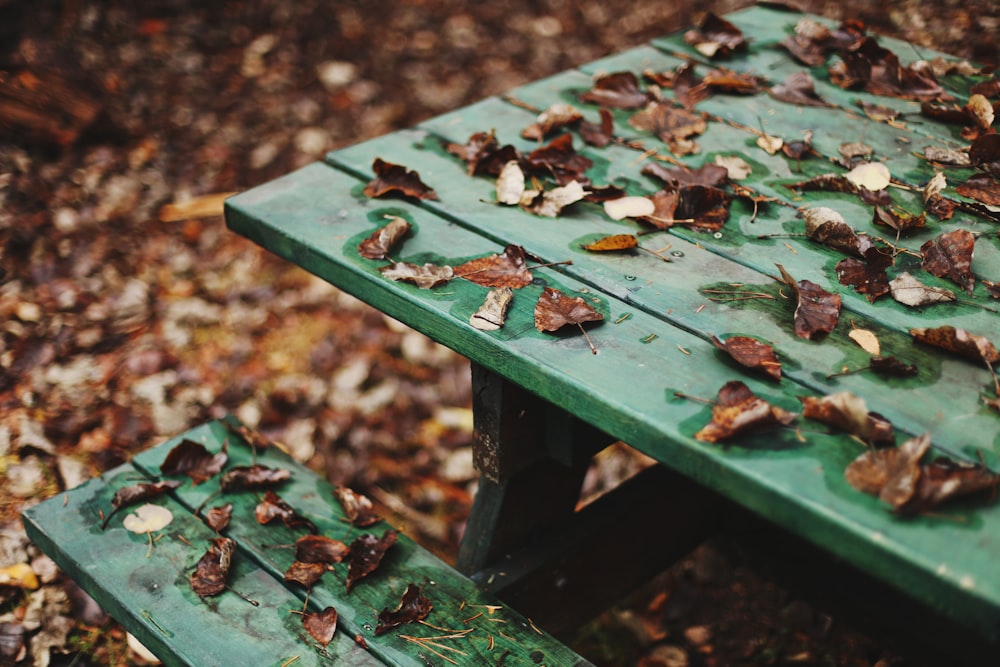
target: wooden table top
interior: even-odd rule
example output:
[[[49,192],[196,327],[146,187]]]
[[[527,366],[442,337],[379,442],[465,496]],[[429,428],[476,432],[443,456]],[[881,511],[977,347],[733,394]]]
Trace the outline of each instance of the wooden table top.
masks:
[[[802,15],[757,7],[725,17],[749,39],[749,49],[712,61],[678,34],[475,103],[407,129],[328,154],[327,159],[241,194],[226,203],[229,227],[563,409],[966,623],[993,640],[1000,639],[1000,508],[990,499],[952,503],[907,517],[845,481],[845,470],[867,446],[842,430],[802,415],[802,399],[849,392],[891,423],[898,444],[928,432],[936,454],[1000,471],[1000,411],[985,401],[996,398],[994,380],[983,359],[969,358],[915,341],[911,330],[951,326],[998,342],[1000,303],[984,281],[1000,280],[1000,212],[956,190],[983,170],[930,162],[927,147],[961,152],[989,129],[969,130],[920,114],[922,102],[836,86],[828,69],[839,57],[808,69],[781,47]],[[646,96],[653,93],[644,72],[671,73],[694,61],[698,77],[714,69],[763,76],[764,90],[744,96],[713,90],[692,109],[706,130],[690,136],[699,152],[679,156],[651,132],[630,124],[638,109],[611,109],[616,140],[603,147],[590,146],[571,131],[574,150],[591,161],[589,190],[615,185],[631,196],[651,196],[665,185],[642,171],[649,164],[690,173],[721,158],[740,158],[752,173],[719,186],[731,199],[727,220],[716,230],[680,223],[660,231],[630,218],[615,221],[600,202],[578,201],[551,218],[497,202],[496,176],[471,174],[468,165],[445,147],[488,131],[526,155],[563,133],[557,130],[540,142],[520,136],[553,103],[572,104],[589,122],[600,123],[599,106],[580,100],[602,73],[633,72]],[[520,245],[537,263],[571,263],[532,270],[533,283],[515,291],[505,325],[493,332],[469,325],[489,288],[458,277],[430,289],[388,279],[379,271],[391,261],[362,258],[358,247],[393,216],[407,220],[412,228],[389,254],[393,261],[454,266]],[[951,290],[956,300],[914,308],[886,294],[874,299],[837,279],[848,255],[805,235],[805,217],[825,206],[892,257],[886,280],[908,273],[925,285]],[[829,184],[863,161],[884,165],[891,178],[881,209],[919,216],[925,212],[925,187],[940,171],[948,181],[941,194],[955,205],[946,221],[927,213],[923,225],[903,233],[873,222],[876,208],[857,193],[810,189],[802,182]],[[709,442],[695,437],[712,418],[713,406],[680,395],[711,400],[731,381],[741,381],[757,396],[797,416],[790,425]],[[575,326],[552,333],[536,330],[533,311],[545,287],[581,298],[604,317],[585,326],[597,355]],[[833,331],[807,338],[795,334],[796,301],[777,264],[807,293],[806,280],[842,300]],[[975,252],[964,285],[932,274],[923,263],[943,234],[969,231]],[[438,199],[365,195],[376,159],[415,170]],[[748,336],[771,346],[782,366],[780,383],[736,363],[711,340]],[[851,337],[856,328],[874,333],[885,356],[917,367],[914,377],[887,377],[865,370],[873,356]],[[821,107],[778,100],[765,90],[804,70],[810,72]],[[987,75],[944,74],[938,80],[956,109],[964,109]],[[644,251],[591,252],[581,246],[612,234],[633,234]],[[762,137],[778,137],[789,143],[811,138],[812,152],[800,158],[764,151]],[[906,68],[918,57],[906,43],[879,37],[878,44],[896,54]],[[890,123],[867,116],[860,103],[891,108],[901,114]],[[840,158],[851,142],[867,144],[865,158]],[[659,87],[665,106],[677,99],[677,90]]]

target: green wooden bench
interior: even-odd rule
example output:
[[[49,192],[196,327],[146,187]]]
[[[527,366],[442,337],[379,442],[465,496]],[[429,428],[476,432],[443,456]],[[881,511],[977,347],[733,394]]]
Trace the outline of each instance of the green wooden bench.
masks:
[[[597,149],[570,130],[574,148],[593,163],[585,172],[595,186],[615,185],[630,195],[651,195],[664,185],[642,171],[648,164],[694,170],[719,158],[740,157],[753,173],[727,188],[733,199],[726,224],[708,233],[683,223],[655,233],[631,219],[613,220],[598,203],[578,202],[553,219],[499,203],[495,176],[479,175],[448,144],[461,146],[487,133],[527,154],[543,143],[520,136],[542,111],[558,103],[573,104],[591,123],[599,123],[598,105],[580,101],[601,73],[633,72],[644,91],[643,72],[672,72],[692,61],[701,75],[720,64],[733,73],[756,73],[776,84],[804,69],[778,44],[792,34],[800,15],[758,6],[726,17],[749,38],[749,49],[712,63],[679,33],[531,84],[379,138],[332,152],[324,160],[229,199],[225,218],[232,229],[468,357],[473,364],[478,463],[483,479],[458,559],[459,567],[558,633],[700,540],[735,510],[763,531],[772,527],[849,570],[848,578],[900,596],[899,608],[919,609],[994,648],[1000,637],[1000,509],[987,498],[903,517],[845,481],[845,469],[866,447],[840,430],[800,416],[793,426],[712,443],[694,437],[711,420],[712,406],[685,397],[712,400],[733,379],[784,410],[801,413],[800,398],[850,392],[891,422],[897,444],[929,432],[937,455],[998,470],[1000,414],[984,401],[996,390],[986,364],[914,342],[910,329],[952,326],[985,336],[996,336],[998,303],[981,280],[1000,278],[996,208],[977,203],[954,189],[977,171],[970,167],[948,167],[944,196],[956,204],[953,216],[901,234],[873,222],[873,207],[854,192],[813,190],[802,182],[847,170],[834,162],[845,144],[862,142],[891,175],[890,205],[915,214],[924,211],[924,187],[942,168],[925,158],[925,147],[964,148],[961,127],[920,115],[921,103],[834,85],[824,65],[810,68],[822,106],[804,106],[767,95],[709,94],[694,107],[707,122],[698,153],[675,157],[652,132],[628,125],[633,111],[611,109],[617,140]],[[358,246],[393,217],[405,219],[412,228],[389,255],[393,261],[454,266],[518,245],[537,260],[533,283],[516,291],[503,328],[483,332],[470,324],[488,289],[458,278],[430,289],[388,279],[380,270],[391,262],[361,257]],[[915,308],[886,296],[875,300],[838,281],[836,267],[847,255],[805,236],[802,209],[832,208],[853,229],[896,246],[891,278],[908,271],[926,284],[960,293],[951,303]],[[577,496],[590,453],[611,440],[621,440],[663,464],[595,508],[576,513]],[[921,246],[941,233],[965,229],[975,234],[974,287],[969,293],[921,268]],[[796,281],[809,281],[842,298],[841,316],[831,333],[806,339],[793,332],[794,302],[777,264]],[[587,329],[597,354],[572,327],[553,335],[535,329],[533,308],[547,286],[584,299],[605,318]],[[771,344],[783,366],[780,384],[740,367],[712,343],[740,334]],[[438,198],[365,195],[377,159],[413,169]],[[880,340],[882,354],[918,368],[914,377],[888,377],[865,370],[874,356],[851,339],[852,329],[869,330]],[[634,234],[645,251],[592,253],[581,246],[613,234]],[[946,75],[940,80],[961,108],[987,76]],[[770,136],[797,143],[811,138],[811,150],[770,154],[757,142]],[[863,105],[889,106],[903,114],[890,123],[862,112]],[[878,39],[908,65],[916,52],[904,42]],[[820,582],[829,570],[817,567],[811,579]]]
[[[254,516],[265,490],[219,492],[223,474],[253,463],[290,471],[290,480],[271,487],[297,514],[313,523],[318,534],[350,545],[363,534],[381,537],[392,528],[383,521],[360,527],[352,524],[330,485],[273,447],[257,452],[222,421],[208,423],[138,455],[129,463],[23,512],[29,537],[165,664],[204,667],[215,665],[348,665],[507,664],[590,665],[511,608],[482,592],[474,583],[401,534],[376,569],[346,592],[347,562],[331,566],[311,588],[286,581],[285,574],[296,557],[295,541],[311,531],[292,522],[290,527],[278,521],[263,525]],[[224,593],[199,598],[189,581],[201,557],[219,535],[203,522],[204,511],[227,502],[233,504],[230,526],[221,532],[237,544]],[[148,534],[129,532],[122,523],[142,502],[121,508],[101,529],[113,507],[112,499],[120,489],[166,479],[185,480],[178,488],[145,501],[170,510],[174,519],[164,528]],[[197,486],[184,476],[165,478],[160,469],[169,452],[186,439],[202,445],[213,455],[226,449],[229,459],[221,473]],[[380,611],[397,609],[408,586],[417,585],[433,607],[425,619],[377,634]],[[338,630],[325,648],[303,628],[303,612],[317,613],[330,606],[338,612]]]

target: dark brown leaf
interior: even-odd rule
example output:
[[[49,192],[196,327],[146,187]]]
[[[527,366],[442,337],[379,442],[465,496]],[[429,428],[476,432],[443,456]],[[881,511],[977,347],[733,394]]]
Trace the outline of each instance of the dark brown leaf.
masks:
[[[707,122],[704,117],[662,102],[652,102],[643,109],[633,114],[629,120],[629,124],[637,130],[651,132],[674,150],[678,142],[704,133],[707,128]]]
[[[515,289],[524,287],[532,283],[533,277],[526,264],[525,252],[523,247],[511,244],[507,246],[501,254],[494,254],[487,257],[474,259],[455,267],[455,275],[480,285],[496,288],[507,287]]]
[[[935,328],[914,328],[909,331],[916,341],[940,348],[976,361],[982,361],[988,364],[994,364],[1000,360],[1000,353],[990,340],[984,336],[973,333],[948,325]]]
[[[893,52],[879,45],[873,37],[867,37],[854,43],[851,47],[840,52],[841,60],[829,68],[830,80],[837,85],[849,89],[861,89],[873,94],[922,101],[952,99],[937,82],[929,69],[918,70],[912,66],[903,66]]]
[[[581,101],[605,107],[625,109],[636,109],[645,106],[648,100],[648,95],[639,89],[639,81],[634,73],[627,71],[622,71],[609,74],[596,78],[592,88],[579,96]]]
[[[643,166],[641,172],[645,175],[649,175],[662,181],[671,189],[686,185],[699,185],[711,187],[721,186],[728,181],[728,170],[723,166],[707,162],[697,169],[692,169],[680,167],[666,167],[653,161]]]
[[[523,161],[527,168],[539,172],[557,175],[565,175],[570,179],[578,178],[588,169],[592,166],[593,162],[588,158],[576,152],[572,142],[572,134],[562,134],[547,144],[534,150],[526,156]]]
[[[831,209],[824,207],[818,207],[805,211],[805,231],[807,238],[823,244],[838,251],[863,259],[867,250],[872,247],[872,242],[867,235],[857,233],[846,223],[840,215]]]
[[[350,546],[350,553],[348,571],[346,582],[346,589],[348,594],[357,582],[373,573],[378,567],[389,548],[396,542],[398,535],[395,530],[388,530],[379,538],[372,534],[365,534],[355,539]]]
[[[712,340],[716,347],[726,352],[736,361],[742,365],[765,374],[778,382],[781,378],[781,364],[777,359],[771,346],[747,336],[730,336],[724,342],[712,335]]]
[[[870,361],[870,366],[871,370],[881,377],[892,378],[899,378],[914,377],[918,375],[918,369],[916,365],[906,363],[893,356],[886,357],[872,357]]]
[[[195,569],[190,578],[190,584],[194,592],[200,597],[216,596],[227,588],[227,579],[236,545],[232,539],[224,537],[219,537],[212,540],[212,544],[196,565]]]
[[[941,234],[921,245],[921,251],[923,255],[922,267],[933,275],[951,280],[972,295],[975,283],[975,277],[971,270],[975,241],[975,237],[970,231],[959,229],[954,231]]]
[[[721,229],[729,217],[732,198],[729,194],[718,188],[701,185],[681,186],[679,190],[679,202],[674,214],[678,220],[689,220],[692,227],[704,231],[715,232]]]
[[[735,25],[712,12],[708,12],[703,19],[698,28],[687,32],[684,36],[685,42],[692,45],[703,55],[710,58],[726,58],[731,56],[734,52],[747,50],[747,42],[741,31]]]
[[[160,468],[161,473],[168,476],[187,474],[196,485],[207,480],[220,472],[228,460],[228,456],[225,450],[213,455],[201,444],[185,438],[177,445],[170,450]]]
[[[553,288],[545,287],[534,309],[534,320],[536,328],[540,331],[545,332],[556,331],[567,325],[578,325],[584,322],[603,320],[603,316],[582,298],[578,297],[569,297],[562,292]]]
[[[1000,299],[1000,284],[993,281],[987,280],[982,280],[981,283],[986,289],[988,294],[993,298]]]
[[[363,257],[374,260],[381,260],[387,257],[398,242],[407,234],[411,227],[409,222],[399,216],[391,216],[389,223],[377,230],[358,246],[359,254]]]
[[[493,131],[487,132],[481,132],[472,134],[466,144],[445,143],[445,149],[450,153],[457,156],[466,162],[469,175],[487,175],[498,176],[504,166],[511,161],[520,162],[521,154],[511,145],[500,146]]]
[[[103,520],[101,528],[105,528],[112,517],[120,509],[157,496],[179,487],[182,482],[173,480],[154,483],[139,483],[118,489],[111,500],[113,510]]]
[[[349,553],[349,547],[342,541],[322,535],[311,534],[302,536],[296,540],[296,560],[305,563],[319,563],[331,565],[342,562]]]
[[[747,432],[789,425],[795,418],[795,414],[773,405],[754,395],[746,385],[739,381],[730,381],[720,389],[713,409],[711,421],[694,435],[697,440],[714,443],[729,439]]]
[[[819,96],[815,89],[815,83],[810,73],[804,70],[792,73],[781,83],[770,88],[768,92],[774,98],[781,101],[802,106],[814,106],[823,107],[830,105]]]
[[[262,465],[237,466],[224,473],[220,481],[220,489],[224,492],[263,489],[277,485],[291,478],[291,473],[288,469],[272,468]]]
[[[894,260],[891,254],[873,246],[866,250],[864,261],[854,258],[849,258],[839,261],[835,268],[840,283],[844,285],[850,285],[859,293],[866,295],[867,299],[871,302],[890,292],[890,287],[886,269],[893,265]]]
[[[676,222],[676,210],[680,202],[680,197],[678,191],[671,189],[665,189],[657,192],[649,197],[654,205],[654,211],[652,215],[639,218],[640,221],[659,229],[666,229],[672,227]]]
[[[313,639],[317,641],[322,647],[327,647],[333,639],[337,627],[338,613],[333,607],[327,607],[320,612],[304,612],[302,619],[303,627]]]
[[[335,488],[334,493],[342,507],[349,522],[354,526],[363,527],[371,526],[381,520],[371,500],[367,496],[358,493],[346,486],[339,486]]]
[[[994,133],[988,133],[981,136],[974,141],[968,151],[971,164],[996,178],[1000,178],[1000,134]]]
[[[895,122],[900,115],[899,111],[883,105],[879,105],[859,99],[856,103],[868,118],[877,122]]]
[[[318,528],[312,521],[296,512],[291,506],[270,489],[266,493],[264,499],[255,507],[255,518],[259,524],[265,525],[279,518],[287,528],[305,528],[311,533],[318,533]]]
[[[953,498],[967,496],[995,490],[1000,484],[1000,476],[979,465],[939,458],[921,467],[921,474],[914,496],[909,503],[900,508],[900,512],[917,514],[928,511]]]
[[[216,532],[222,532],[229,524],[234,506],[230,502],[223,505],[211,508],[205,515],[205,522],[210,528]]]
[[[908,440],[896,448],[880,449],[871,449],[858,456],[845,470],[845,479],[852,486],[862,492],[877,496],[896,510],[909,502],[915,493],[920,473],[920,461],[929,448],[931,443],[929,434],[925,434]]]
[[[583,141],[589,145],[600,148],[609,145],[614,137],[614,125],[613,116],[609,110],[601,108],[599,112],[600,116],[600,123],[594,123],[584,120],[579,123],[577,129]]]
[[[394,628],[407,624],[420,621],[427,617],[434,607],[429,599],[423,595],[420,588],[414,584],[409,584],[398,607],[394,610],[384,609],[379,613],[377,625],[374,634],[378,636],[383,634]]]
[[[380,268],[379,270],[382,275],[390,280],[408,282],[412,283],[421,289],[432,289],[445,284],[455,276],[452,266],[425,263],[422,266],[406,262],[394,262],[389,265]]]
[[[992,206],[1000,206],[1000,182],[988,174],[976,174],[968,179],[967,181],[956,186],[955,191],[962,195]]]
[[[892,425],[887,419],[877,413],[869,412],[864,400],[850,392],[841,392],[821,397],[800,397],[803,407],[803,417],[820,421],[839,430],[855,436],[873,446],[891,446],[895,444],[895,436]]]
[[[292,562],[283,577],[285,581],[297,583],[307,588],[311,588],[317,582],[327,570],[327,565],[317,562],[304,562],[297,560]]]
[[[760,92],[761,88],[760,80],[753,74],[720,69],[713,69],[706,73],[701,83],[713,92],[729,94],[750,95]]]
[[[818,285],[807,280],[795,281],[781,265],[777,265],[784,281],[793,291],[797,303],[794,315],[794,330],[796,335],[810,340],[817,336],[829,333],[836,325],[839,319],[841,300],[840,295],[827,292]]]
[[[404,166],[383,161],[381,158],[374,158],[373,167],[376,177],[367,184],[364,189],[364,195],[375,198],[391,193],[399,193],[405,196],[418,199],[438,199],[436,192],[421,181],[418,172],[409,170]]]

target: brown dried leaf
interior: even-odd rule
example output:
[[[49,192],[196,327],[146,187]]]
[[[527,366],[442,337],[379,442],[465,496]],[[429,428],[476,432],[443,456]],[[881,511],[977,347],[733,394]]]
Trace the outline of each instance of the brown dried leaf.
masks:
[[[567,325],[578,325],[584,322],[603,320],[603,316],[582,298],[578,297],[569,297],[562,292],[553,288],[545,287],[534,309],[534,318],[535,326],[539,331],[546,332],[556,331]]]
[[[296,541],[296,560],[305,563],[318,563],[330,565],[342,562],[349,555],[349,547],[342,541],[322,535],[310,534],[299,537]]]
[[[487,294],[482,305],[470,318],[470,323],[474,328],[485,331],[496,331],[504,325],[508,311],[513,299],[513,291],[510,287],[492,288]]]
[[[859,99],[856,104],[864,113],[869,119],[879,122],[893,123],[901,115],[899,111],[883,105],[879,105]]]
[[[161,473],[168,476],[187,474],[196,485],[209,479],[220,472],[228,460],[228,456],[225,450],[213,455],[201,444],[186,438],[170,450],[160,467]]]
[[[692,227],[704,231],[715,232],[721,229],[729,217],[732,198],[729,194],[718,188],[700,185],[682,186],[679,191],[679,202],[674,215],[681,220],[689,220]]]
[[[231,517],[233,509],[232,503],[226,503],[226,504],[209,509],[204,518],[207,525],[216,532],[220,532],[228,527]]]
[[[535,122],[522,130],[521,137],[525,139],[540,141],[556,130],[573,124],[582,119],[582,114],[574,106],[564,103],[556,103],[539,114]]]
[[[839,261],[835,268],[840,283],[844,285],[850,285],[859,293],[866,295],[867,299],[871,302],[890,292],[890,287],[887,274],[887,268],[893,265],[894,260],[891,254],[873,246],[866,251],[864,261],[854,258],[849,258]]]
[[[378,522],[382,518],[377,514],[374,504],[367,496],[360,494],[345,486],[339,486],[335,488],[334,493],[341,505],[349,522],[353,525],[359,527],[366,527]]]
[[[577,129],[582,139],[589,145],[600,148],[609,145],[614,137],[614,123],[612,114],[606,109],[601,108],[599,112],[600,116],[600,123],[594,123],[584,120],[579,123]]]
[[[263,489],[277,485],[291,478],[291,473],[288,469],[274,468],[259,465],[241,466],[235,467],[224,473],[220,481],[220,489],[224,492]]]
[[[935,328],[915,328],[910,330],[911,334],[917,341],[952,352],[961,356],[978,361],[983,361],[988,364],[993,364],[1000,360],[1000,353],[994,345],[984,336],[970,333],[966,330],[947,325]]]
[[[285,581],[297,583],[307,588],[311,588],[322,576],[327,570],[326,564],[315,562],[304,562],[296,560],[292,562],[283,577]]]
[[[714,187],[723,185],[728,180],[728,171],[725,167],[712,163],[707,163],[696,169],[692,169],[684,167],[666,167],[657,163],[648,163],[642,167],[641,173],[659,179],[672,189],[685,185],[700,185]]]
[[[421,181],[418,172],[409,170],[404,166],[383,161],[381,158],[374,158],[373,167],[376,177],[367,184],[364,189],[364,195],[374,198],[381,197],[387,194],[397,192],[405,196],[420,199],[438,200],[436,192]]]
[[[709,58],[727,58],[737,51],[745,51],[747,47],[747,42],[741,31],[735,25],[712,12],[708,12],[697,29],[688,31],[684,36],[684,40],[702,54]]]
[[[939,458],[921,467],[921,473],[915,494],[909,503],[898,509],[902,513],[917,514],[928,511],[951,499],[995,490],[1000,484],[1000,476],[980,465],[953,461],[947,459]]]
[[[678,191],[664,189],[653,194],[650,198],[654,205],[654,211],[652,215],[643,217],[638,220],[644,223],[659,229],[667,229],[675,224],[676,219],[676,210],[680,202],[680,197]]]
[[[669,145],[678,140],[686,139],[704,133],[707,128],[707,122],[704,117],[670,105],[665,102],[653,102],[648,104],[644,109],[633,114],[629,120],[629,124],[635,129],[652,133]]]
[[[421,289],[431,289],[445,284],[453,278],[455,274],[451,266],[426,263],[422,266],[406,262],[395,262],[378,270],[382,275],[390,280],[397,281],[411,282]]]
[[[446,143],[445,147],[448,152],[462,159],[467,165],[468,175],[487,175],[498,176],[501,172],[502,168],[511,161],[519,161],[521,156],[517,149],[511,145],[500,146],[492,129],[489,133],[481,132],[472,134],[466,144]]]
[[[714,443],[722,441],[747,432],[789,425],[794,420],[796,415],[769,403],[753,394],[745,384],[739,381],[730,381],[721,388],[718,394],[716,403],[713,407],[711,421],[694,435],[697,440]]]
[[[805,231],[807,238],[823,244],[838,251],[860,258],[864,258],[864,253],[873,246],[869,237],[863,234],[858,234],[850,227],[839,213],[827,207],[816,207],[804,211],[805,225]]]
[[[973,142],[968,151],[970,163],[974,166],[995,177],[1000,178],[1000,134],[994,133],[988,133],[982,135]]]
[[[355,539],[350,546],[350,554],[348,570],[346,581],[346,590],[348,594],[359,580],[372,574],[378,567],[389,548],[397,541],[398,533],[394,530],[388,530],[379,538],[372,534],[365,534]]]
[[[264,499],[258,503],[255,509],[255,518],[259,524],[264,525],[271,523],[274,519],[280,519],[285,526],[292,529],[304,527],[311,533],[318,533],[318,528],[312,521],[296,512],[291,506],[273,491],[269,489],[266,493]]]
[[[377,230],[358,246],[359,254],[363,257],[374,260],[381,260],[386,258],[398,242],[407,234],[411,227],[409,222],[399,216],[390,216],[389,223]]]
[[[792,73],[781,83],[770,88],[768,92],[774,98],[780,101],[803,106],[825,107],[830,105],[819,96],[815,89],[815,83],[813,77],[808,71],[803,70]]]
[[[235,540],[225,537],[219,537],[212,540],[212,544],[199,561],[189,580],[192,590],[200,597],[216,596],[227,588],[227,579],[236,546]]]
[[[899,378],[914,377],[918,375],[918,370],[917,366],[903,362],[893,356],[886,357],[873,357],[870,361],[870,366],[871,370],[881,377],[890,378]]]
[[[103,530],[115,513],[120,509],[157,496],[179,487],[183,483],[174,479],[156,483],[139,483],[121,488],[116,491],[111,501],[113,509],[103,520],[101,527]]]
[[[567,133],[559,136],[547,144],[536,149],[523,158],[523,162],[529,169],[544,173],[550,173],[556,176],[559,183],[565,183],[571,180],[581,178],[585,171],[593,165],[593,161],[575,151],[572,135]]]
[[[920,473],[920,460],[931,446],[930,435],[926,433],[920,436],[908,440],[896,448],[868,450],[857,457],[845,470],[845,479],[852,486],[862,492],[877,496],[896,510],[909,502],[915,493]]]
[[[629,71],[622,71],[597,77],[594,82],[592,89],[581,94],[579,99],[586,103],[596,104],[603,107],[626,109],[635,109],[643,107],[648,102],[648,95],[639,89],[639,81],[635,74]]]
[[[524,287],[532,283],[533,277],[526,264],[526,255],[523,247],[511,244],[507,246],[501,254],[494,254],[487,257],[474,259],[455,267],[454,272],[456,276],[486,287],[496,288],[507,287],[515,289]]]
[[[603,237],[582,246],[586,250],[594,252],[610,252],[630,250],[635,249],[638,245],[638,240],[636,236],[632,234],[616,234]]]
[[[951,232],[943,233],[921,245],[921,251],[923,255],[922,267],[933,275],[951,280],[972,295],[975,283],[975,277],[971,270],[975,241],[975,236],[970,232],[964,229],[959,229]]]
[[[822,422],[848,434],[856,436],[872,446],[891,446],[895,444],[895,436],[892,425],[889,421],[877,413],[869,412],[864,400],[850,392],[841,392],[821,397],[800,397],[803,407],[803,417]]]
[[[338,613],[333,607],[327,607],[320,612],[305,612],[302,617],[303,626],[310,636],[320,644],[324,648],[328,646],[333,639],[337,627]]]
[[[968,179],[967,181],[956,186],[955,191],[962,195],[992,206],[1000,206],[1000,182],[988,174],[976,174]]]
[[[905,235],[914,230],[924,227],[926,215],[922,213],[915,215],[902,210],[894,208],[890,209],[877,206],[874,208],[873,219],[874,223],[888,226],[897,232],[898,235]]]
[[[954,292],[943,288],[931,287],[922,283],[908,272],[904,272],[889,282],[890,293],[893,299],[905,305],[913,307],[921,307],[937,303],[952,302],[957,298]]]
[[[873,94],[922,101],[951,99],[937,82],[929,69],[919,70],[913,66],[902,66],[897,56],[891,51],[879,45],[873,37],[866,37],[840,52],[841,60],[829,68],[829,74],[832,82],[842,87],[851,89],[860,88]]]
[[[778,268],[786,285],[792,288],[797,303],[794,315],[794,331],[797,336],[812,340],[815,336],[829,333],[838,323],[841,303],[840,295],[827,292],[816,284],[806,280],[796,282],[779,263]]]
[[[712,340],[716,347],[728,353],[735,361],[744,366],[765,374],[779,382],[782,374],[781,366],[771,346],[748,336],[730,336],[724,342],[712,335]]]
[[[986,289],[988,294],[993,298],[1000,299],[1000,284],[989,280],[982,280],[981,283]]]
[[[419,587],[411,583],[403,594],[400,604],[395,610],[384,609],[379,613],[377,625],[374,634],[379,636],[399,626],[420,621],[427,617],[434,607],[429,599],[423,595]]]

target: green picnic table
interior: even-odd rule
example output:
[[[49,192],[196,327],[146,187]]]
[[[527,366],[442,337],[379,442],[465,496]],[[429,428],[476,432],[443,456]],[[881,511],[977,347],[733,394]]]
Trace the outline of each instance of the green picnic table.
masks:
[[[754,7],[510,91],[391,134],[333,152],[320,161],[227,200],[228,227],[472,360],[476,464],[482,476],[456,567],[547,631],[560,635],[637,586],[736,517],[742,533],[804,583],[876,608],[873,622],[946,632],[956,657],[995,650],[1000,642],[1000,508],[992,501],[1000,463],[1000,419],[989,339],[1000,331],[998,209],[977,193],[995,186],[998,157],[979,97],[995,107],[998,87],[990,74],[955,64],[927,82],[910,45],[886,38],[864,40],[856,28],[770,7]],[[615,440],[626,443],[659,463],[581,510],[578,495],[592,455]],[[583,118],[548,128],[540,114],[564,111],[570,104]],[[539,325],[558,315],[571,323],[550,332]],[[510,304],[484,313],[487,296]]]

